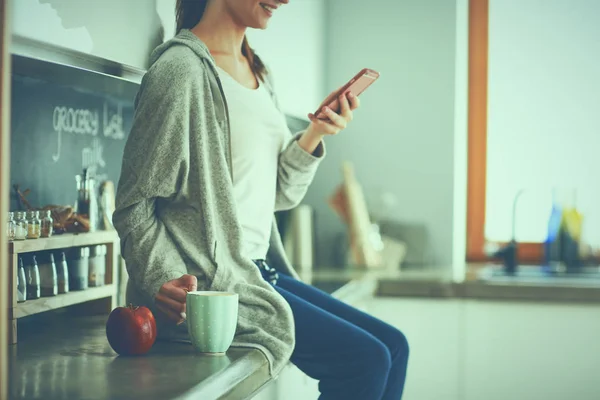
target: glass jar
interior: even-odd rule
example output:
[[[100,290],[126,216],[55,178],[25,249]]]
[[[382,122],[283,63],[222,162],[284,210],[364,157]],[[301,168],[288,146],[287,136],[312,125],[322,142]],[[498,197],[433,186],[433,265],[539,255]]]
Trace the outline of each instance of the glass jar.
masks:
[[[39,218],[39,211],[29,211],[27,214],[27,239],[36,239],[40,237],[41,231],[41,222]]]
[[[16,217],[14,221],[15,225],[15,240],[22,240],[26,239],[27,235],[27,231],[28,225],[27,221],[25,217],[25,212],[18,211],[20,212],[16,212]]]
[[[14,215],[13,211],[8,213],[7,232],[7,236],[9,241],[11,241],[15,239],[15,228],[16,228],[14,219]]]
[[[53,232],[53,221],[50,210],[46,210],[44,218],[41,221],[41,232],[40,236],[46,238],[52,236]]]

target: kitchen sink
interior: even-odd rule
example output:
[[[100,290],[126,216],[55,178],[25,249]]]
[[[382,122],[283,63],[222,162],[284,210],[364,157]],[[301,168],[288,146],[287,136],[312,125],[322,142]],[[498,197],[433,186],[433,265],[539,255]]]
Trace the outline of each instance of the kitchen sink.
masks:
[[[493,265],[489,264],[479,270],[478,280],[493,282],[546,284],[553,285],[559,284],[570,285],[600,286],[600,266],[591,266],[579,268],[576,272],[567,271],[540,265],[520,265],[514,275],[507,275],[502,265]]]

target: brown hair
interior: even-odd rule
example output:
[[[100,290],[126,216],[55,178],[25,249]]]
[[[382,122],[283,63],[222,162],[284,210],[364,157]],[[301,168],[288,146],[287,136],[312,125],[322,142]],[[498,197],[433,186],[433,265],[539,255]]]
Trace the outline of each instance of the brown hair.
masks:
[[[199,23],[204,13],[208,0],[177,0],[176,5],[176,30],[178,34],[183,29],[191,29]],[[242,47],[242,53],[248,60],[253,73],[262,80],[267,73],[266,68],[262,61],[254,52],[249,44],[246,36],[244,36]]]

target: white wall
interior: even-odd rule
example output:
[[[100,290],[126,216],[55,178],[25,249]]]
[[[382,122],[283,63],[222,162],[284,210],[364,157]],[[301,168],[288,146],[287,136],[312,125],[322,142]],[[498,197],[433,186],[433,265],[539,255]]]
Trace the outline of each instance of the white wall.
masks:
[[[282,107],[285,112],[303,118],[307,118],[307,114],[314,111],[318,106],[325,96],[325,32],[326,22],[325,18],[326,0],[293,0],[288,4],[283,6],[276,11],[267,29],[263,31],[255,30],[249,31],[248,36],[250,44],[273,72],[277,94]]]
[[[326,199],[341,180],[341,161],[351,160],[355,165],[357,175],[371,203],[380,190],[392,193],[398,200],[392,217],[398,220],[424,224],[429,231],[430,241],[426,257],[433,264],[451,264],[453,247],[453,194],[455,99],[456,22],[456,1],[440,0],[382,0],[374,3],[360,0],[327,0],[327,59],[327,93],[341,85],[363,67],[370,67],[381,72],[381,79],[361,96],[362,105],[350,127],[340,135],[327,140],[328,154],[305,200],[317,209],[318,253],[320,264],[333,263],[336,236],[346,229],[326,204]]]
[[[13,0],[13,33],[25,37],[88,53],[136,67],[145,68],[151,50],[162,41],[161,32],[161,21],[157,12],[155,0],[32,0]]]
[[[547,224],[551,203],[551,192],[554,187],[563,189],[576,188],[578,205],[584,216],[584,236],[592,243],[600,247],[600,208],[597,203],[600,195],[598,152],[600,145],[600,23],[600,1],[594,0],[491,0],[490,5],[487,200],[486,236],[494,241],[510,239],[511,208],[514,195],[521,187],[526,189],[518,208],[517,240],[522,241],[542,241],[546,239]]]
[[[454,128],[453,203],[453,252],[452,269],[454,281],[463,282],[466,271],[467,206],[468,156],[468,58],[469,50],[468,46],[469,38],[469,0],[456,0],[456,48],[455,71],[455,113]]]

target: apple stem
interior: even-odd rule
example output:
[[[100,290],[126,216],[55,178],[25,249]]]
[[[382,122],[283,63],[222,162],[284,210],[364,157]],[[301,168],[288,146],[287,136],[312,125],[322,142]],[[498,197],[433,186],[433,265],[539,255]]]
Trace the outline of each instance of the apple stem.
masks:
[[[133,306],[133,305],[131,302],[128,307],[133,311],[137,310],[140,307],[136,306]]]

